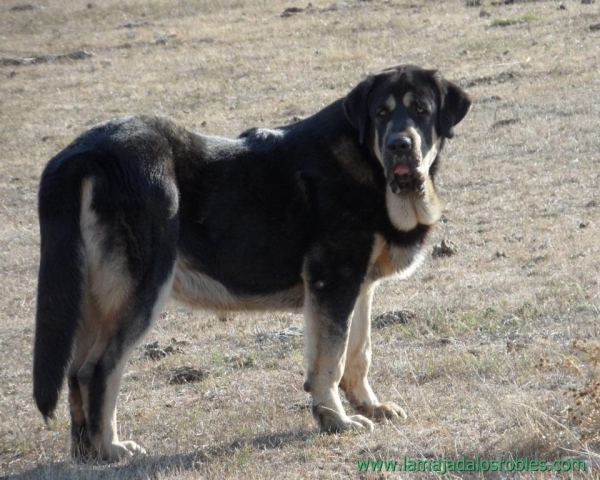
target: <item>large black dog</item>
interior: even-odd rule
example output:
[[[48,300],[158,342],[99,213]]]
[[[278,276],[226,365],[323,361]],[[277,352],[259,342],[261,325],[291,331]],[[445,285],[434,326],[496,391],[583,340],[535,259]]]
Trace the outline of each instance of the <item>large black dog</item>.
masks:
[[[39,194],[41,248],[34,359],[34,397],[44,417],[52,417],[65,374],[68,379],[74,455],[92,455],[113,460],[144,450],[135,443],[117,439],[116,402],[124,366],[130,354],[157,318],[170,296],[194,306],[220,310],[304,309],[305,323],[306,391],[312,393],[312,412],[322,431],[373,428],[372,420],[405,416],[399,405],[379,402],[367,380],[371,360],[370,311],[374,286],[384,277],[408,275],[420,264],[425,237],[441,215],[433,180],[440,148],[471,107],[468,95],[438,72],[407,65],[389,68],[364,80],[345,97],[298,123],[275,129],[250,129],[236,139],[196,135],[163,118],[136,116],[109,121],[87,131],[50,161],[42,176]],[[357,414],[349,417],[342,407],[337,386],[343,390]]]

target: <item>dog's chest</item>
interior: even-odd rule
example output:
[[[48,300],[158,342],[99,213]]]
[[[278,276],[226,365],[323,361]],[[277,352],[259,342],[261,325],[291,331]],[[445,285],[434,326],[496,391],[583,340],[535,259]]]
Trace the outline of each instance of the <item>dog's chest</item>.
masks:
[[[380,235],[375,235],[373,246],[370,259],[368,275],[372,280],[377,280],[385,277],[398,276],[405,278],[411,275],[415,270],[423,261],[422,246],[421,242],[408,245],[397,245],[387,241]]]
[[[412,195],[407,195],[399,196],[394,194],[387,188],[386,195],[386,206],[388,218],[391,224],[400,231],[409,231],[415,228],[419,222],[415,203]]]

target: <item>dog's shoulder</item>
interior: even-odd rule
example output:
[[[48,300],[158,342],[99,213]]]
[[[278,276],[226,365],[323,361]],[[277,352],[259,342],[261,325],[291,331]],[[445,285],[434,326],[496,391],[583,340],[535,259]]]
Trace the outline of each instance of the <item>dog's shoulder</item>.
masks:
[[[248,148],[254,150],[263,150],[272,148],[280,144],[286,135],[286,131],[282,128],[275,128],[253,127],[241,133],[237,138],[243,141],[244,145]]]
[[[285,131],[281,128],[273,128],[255,127],[251,127],[240,134],[238,138],[242,139],[255,140],[274,140],[284,137]]]

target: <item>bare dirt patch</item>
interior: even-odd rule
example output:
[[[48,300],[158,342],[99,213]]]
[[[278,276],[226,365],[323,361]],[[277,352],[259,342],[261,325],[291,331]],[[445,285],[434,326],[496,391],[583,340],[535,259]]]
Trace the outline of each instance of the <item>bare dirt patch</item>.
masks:
[[[0,303],[0,475],[23,479],[102,478],[337,478],[358,475],[356,460],[416,458],[585,458],[590,470],[583,474],[562,474],[566,478],[596,478],[598,471],[597,359],[593,345],[599,341],[600,277],[600,53],[598,4],[577,0],[532,2],[389,0],[336,2],[313,0],[310,8],[303,3],[240,0],[98,1],[39,0],[29,9],[6,1],[0,8],[0,58],[25,59],[83,51],[90,57],[0,65],[0,265],[3,293]],[[373,317],[409,308],[415,318],[373,330],[372,385],[382,400],[397,401],[410,415],[405,422],[378,426],[371,435],[319,436],[305,405],[301,336],[270,333],[303,328],[301,316],[288,314],[238,315],[231,321],[221,322],[216,315],[170,306],[146,341],[168,346],[172,337],[186,341],[183,352],[154,361],[138,348],[127,368],[119,399],[120,437],[135,439],[150,452],[146,457],[111,465],[80,465],[69,460],[68,412],[63,394],[56,420],[45,426],[31,399],[31,355],[39,242],[35,198],[40,172],[48,159],[84,129],[107,118],[139,112],[166,115],[195,131],[232,136],[251,126],[276,126],[310,114],[342,96],[367,73],[398,62],[437,68],[468,89],[475,104],[446,150],[439,181],[446,212],[431,241],[427,262],[410,280],[383,283],[376,293]],[[198,382],[168,384],[168,372],[189,365],[212,374]],[[431,259],[432,248],[448,237],[460,247],[454,255]],[[304,9],[282,18],[281,13],[290,6]],[[427,474],[405,473],[406,478],[430,478]],[[521,478],[541,478],[539,473],[520,473]]]

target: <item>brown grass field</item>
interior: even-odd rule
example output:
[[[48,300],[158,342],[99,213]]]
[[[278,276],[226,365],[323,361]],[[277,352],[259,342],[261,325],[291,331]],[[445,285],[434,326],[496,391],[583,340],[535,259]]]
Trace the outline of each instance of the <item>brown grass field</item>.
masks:
[[[600,4],[572,0],[527,2],[482,0],[479,6],[468,6],[464,0],[321,1],[255,0],[35,0],[34,8],[14,10],[21,0],[0,2],[0,281],[0,477],[20,479],[323,478],[441,478],[437,472],[358,473],[356,461],[401,458],[582,459],[588,463],[585,473],[448,473],[442,478],[600,478],[600,32],[589,27],[600,22]],[[284,334],[290,327],[303,328],[300,314],[236,314],[225,321],[212,314],[171,304],[145,341],[180,349],[155,361],[138,347],[127,367],[119,401],[120,438],[137,440],[149,455],[115,464],[73,462],[69,455],[69,419],[64,391],[55,420],[46,427],[31,397],[32,346],[39,247],[36,198],[39,176],[46,162],[79,133],[102,119],[139,112],[164,115],[197,132],[233,136],[250,126],[276,126],[315,112],[346,93],[367,74],[398,62],[437,68],[469,91],[474,106],[445,150],[439,185],[446,211],[430,242],[426,264],[409,280],[381,284],[375,295],[374,316],[393,310],[411,310],[408,321],[373,329],[372,385],[382,400],[394,400],[409,412],[407,421],[377,426],[372,434],[320,435],[311,417],[303,384],[302,337]],[[189,365],[209,373],[200,382],[169,384],[172,369]],[[17,60],[84,49],[94,55],[83,59],[55,58],[45,62]],[[454,256],[433,258],[430,251],[445,237],[458,246]],[[294,5],[305,10],[282,19],[280,13]]]

